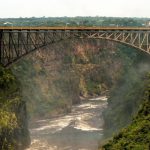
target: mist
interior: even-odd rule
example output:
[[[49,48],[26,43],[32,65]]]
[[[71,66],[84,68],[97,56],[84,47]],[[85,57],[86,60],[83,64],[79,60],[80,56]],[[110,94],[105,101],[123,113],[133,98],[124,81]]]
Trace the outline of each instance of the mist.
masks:
[[[143,78],[150,69],[149,65],[149,57],[134,49],[108,41],[102,40],[68,40],[60,43],[45,47],[32,54],[26,58],[15,64],[12,70],[21,83],[23,91],[22,93],[23,99],[27,102],[27,106],[30,130],[31,137],[33,140],[31,144],[31,150],[37,146],[40,147],[50,147],[53,149],[61,148],[65,144],[66,148],[77,149],[76,142],[82,141],[78,148],[83,148],[84,146],[88,150],[87,142],[89,137],[92,136],[96,138],[93,142],[93,147],[90,147],[90,150],[98,148],[98,143],[123,127],[130,123],[133,115],[137,112],[140,101],[135,101],[131,90],[138,86],[141,87],[141,83]],[[98,103],[96,102],[90,102],[87,100],[94,98],[100,97],[103,96],[108,97],[108,107],[107,104],[107,97],[105,102],[100,98]],[[89,117],[87,117],[90,115],[94,118],[98,118],[101,120],[93,125]],[[118,120],[121,120],[121,125],[118,125],[116,121],[112,120],[118,115]],[[120,112],[119,114],[114,111],[116,107]],[[42,139],[48,134],[49,132],[49,138]],[[83,117],[81,119],[79,113],[81,112]],[[68,138],[70,138],[70,145],[68,145]],[[135,91],[139,91],[141,88],[136,88]],[[89,122],[84,121],[88,118],[89,118]],[[90,114],[92,110],[94,113]],[[52,133],[53,138],[50,137]],[[87,112],[83,111],[87,109]],[[84,114],[88,113],[88,116]],[[112,126],[108,126],[109,123]],[[105,125],[107,126],[105,130]]]

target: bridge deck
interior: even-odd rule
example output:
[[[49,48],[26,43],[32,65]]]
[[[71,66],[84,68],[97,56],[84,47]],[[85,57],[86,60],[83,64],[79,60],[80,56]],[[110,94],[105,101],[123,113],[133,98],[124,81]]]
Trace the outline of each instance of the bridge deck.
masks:
[[[150,27],[68,27],[64,26],[58,27],[48,27],[44,26],[36,27],[22,26],[24,27],[16,26],[0,26],[0,30],[103,30],[101,31],[108,30],[112,30],[116,31],[117,30],[122,31],[126,30],[131,31],[150,31]]]

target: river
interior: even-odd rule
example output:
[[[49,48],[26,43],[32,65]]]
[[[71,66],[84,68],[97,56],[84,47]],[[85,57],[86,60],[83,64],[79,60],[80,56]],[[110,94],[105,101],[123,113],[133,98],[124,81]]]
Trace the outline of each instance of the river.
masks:
[[[73,106],[72,108],[72,112],[66,115],[50,119],[46,119],[35,121],[32,128],[30,128],[31,140],[31,146],[26,150],[97,150],[99,141],[102,139],[103,133],[103,123],[102,113],[103,109],[105,109],[107,105],[107,98],[105,97],[100,97],[96,98],[90,99],[87,101],[85,101],[78,105]]]

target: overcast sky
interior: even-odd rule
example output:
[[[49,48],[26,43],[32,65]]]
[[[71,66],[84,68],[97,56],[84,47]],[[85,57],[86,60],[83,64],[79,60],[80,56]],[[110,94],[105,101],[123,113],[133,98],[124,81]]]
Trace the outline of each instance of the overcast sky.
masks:
[[[13,17],[33,17],[33,16],[38,17],[47,16],[45,17],[66,16],[103,16],[124,17],[149,17],[150,19],[150,0],[0,0],[0,18]]]

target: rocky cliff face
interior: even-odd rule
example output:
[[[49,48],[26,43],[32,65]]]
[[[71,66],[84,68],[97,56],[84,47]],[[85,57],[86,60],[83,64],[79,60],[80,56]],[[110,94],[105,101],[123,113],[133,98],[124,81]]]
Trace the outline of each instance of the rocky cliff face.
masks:
[[[83,40],[71,39],[73,40],[62,41],[62,42],[47,46],[40,50],[35,52],[26,58],[22,60],[13,67],[13,72],[21,82],[23,89],[23,99],[27,102],[28,110],[31,115],[29,116],[40,117],[48,117],[53,116],[70,111],[72,104],[80,103],[80,98],[84,98],[96,96],[103,94],[107,94],[109,89],[115,84],[121,73],[123,64],[121,59],[123,58],[116,55],[117,48],[116,44],[108,41],[92,40]]]
[[[23,100],[22,102],[21,94],[20,85],[16,79],[9,70],[3,69],[5,68],[0,67],[0,149],[3,150],[22,150],[30,144],[30,141],[28,129],[27,120],[26,104]]]

